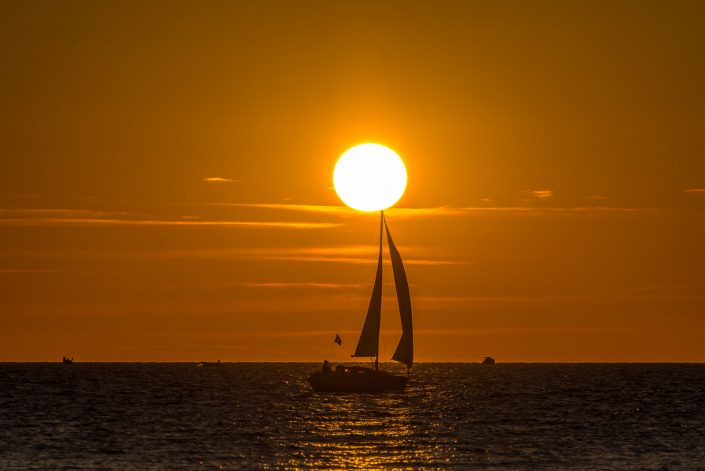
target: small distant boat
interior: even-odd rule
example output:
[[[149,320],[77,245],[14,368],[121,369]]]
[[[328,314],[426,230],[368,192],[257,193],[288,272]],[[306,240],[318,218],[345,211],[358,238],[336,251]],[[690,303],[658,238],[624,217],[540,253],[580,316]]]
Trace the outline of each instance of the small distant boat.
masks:
[[[73,361],[73,357],[71,358],[69,358],[65,356],[63,356],[62,359],[62,363],[65,364],[72,364],[74,360]]]
[[[495,359],[491,357],[487,356],[486,358],[485,356],[482,362],[483,365],[494,365],[495,363]]]
[[[408,375],[413,363],[413,335],[410,293],[402,259],[392,239],[382,212],[380,223],[380,246],[376,276],[368,311],[355,352],[352,356],[374,358],[374,369],[358,366],[350,366],[338,365],[334,371],[326,360],[322,369],[311,374],[308,380],[314,390],[320,392],[368,392],[403,391],[408,381]],[[408,366],[407,375],[397,375],[379,370],[379,340],[382,293],[383,235],[384,228],[386,231],[388,244],[392,265],[401,320],[402,332],[401,338],[392,359]],[[340,338],[336,336],[336,344]]]
[[[201,367],[218,367],[223,366],[219,358],[217,361],[218,362],[212,362],[202,361],[196,366]]]

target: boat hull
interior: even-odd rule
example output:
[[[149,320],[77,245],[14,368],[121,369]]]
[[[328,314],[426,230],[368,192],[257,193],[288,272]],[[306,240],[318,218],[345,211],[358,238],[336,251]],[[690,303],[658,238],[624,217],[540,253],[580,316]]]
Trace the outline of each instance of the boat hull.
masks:
[[[371,370],[362,372],[347,372],[343,373],[318,371],[312,374],[308,380],[315,392],[380,392],[403,391],[409,379],[405,376],[399,376],[384,372]]]

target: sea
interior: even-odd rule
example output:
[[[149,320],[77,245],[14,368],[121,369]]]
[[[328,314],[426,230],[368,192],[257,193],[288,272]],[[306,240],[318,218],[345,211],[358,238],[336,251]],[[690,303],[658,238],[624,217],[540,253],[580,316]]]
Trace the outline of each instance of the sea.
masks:
[[[0,469],[5,470],[319,469],[620,470],[705,470],[705,364],[541,364],[499,363],[493,366],[464,363],[426,363],[414,365],[405,393],[357,394],[313,393],[305,378],[321,364],[291,363],[224,363],[222,367],[200,368],[193,363],[0,363]]]

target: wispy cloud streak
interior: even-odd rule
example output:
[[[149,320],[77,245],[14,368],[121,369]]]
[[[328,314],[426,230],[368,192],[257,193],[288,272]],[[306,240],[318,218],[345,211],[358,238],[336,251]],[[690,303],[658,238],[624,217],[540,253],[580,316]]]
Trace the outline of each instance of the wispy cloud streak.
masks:
[[[355,288],[359,286],[358,284],[336,283],[297,282],[245,282],[241,283],[233,283],[234,286],[238,286],[250,288],[279,289],[314,289],[335,290],[351,288]]]
[[[258,258],[262,259],[276,261],[303,262],[333,263],[352,264],[360,263],[363,264],[376,264],[378,261],[371,259],[359,259],[344,257],[325,257],[307,256],[285,255],[279,256],[262,256]],[[435,266],[444,265],[462,265],[467,262],[461,261],[439,260],[425,259],[412,259],[404,259],[404,264],[408,266],[411,265]]]
[[[335,223],[311,222],[271,221],[246,221],[224,220],[192,220],[118,219],[80,218],[0,218],[0,225],[15,226],[229,226],[295,229],[325,229],[339,227],[343,224]]]
[[[424,217],[428,216],[447,217],[462,216],[471,213],[513,212],[518,213],[556,213],[561,212],[565,213],[574,212],[622,212],[645,211],[650,208],[611,207],[603,206],[569,207],[504,206],[455,207],[447,206],[428,208],[390,208],[384,212],[393,217]],[[335,215],[351,215],[360,214],[360,212],[344,206],[310,205],[297,204],[265,203],[246,204],[234,203],[223,203],[222,206],[230,206],[313,213]],[[541,196],[536,199],[545,199],[549,196]],[[548,192],[552,194],[551,190],[540,190]]]
[[[38,208],[36,209],[0,209],[0,226],[65,226],[88,227],[111,226],[172,226],[176,227],[195,226],[209,227],[222,226],[286,229],[330,229],[343,226],[342,222],[334,221],[322,222],[271,220],[212,219],[195,216],[180,216],[164,218],[141,214],[116,211],[102,211],[85,209],[55,208]],[[607,212],[626,212],[649,211],[649,208],[606,207],[602,206],[560,208],[562,207],[529,207],[519,206],[445,207],[431,208],[393,208],[387,211],[392,217],[424,217],[428,216],[455,217],[472,214],[493,213],[544,214]],[[236,204],[220,204],[218,205],[261,209],[344,216],[359,214],[356,210],[341,206],[286,204],[277,203],[269,204]],[[428,260],[410,260],[408,264],[449,264],[453,263]],[[350,263],[349,257],[342,257],[339,252],[335,257],[329,257],[327,261],[336,261],[342,263]],[[705,194],[705,189],[692,189],[687,191],[693,194]],[[309,257],[311,261],[325,261],[320,258]]]
[[[528,190],[523,192],[524,194],[537,199],[547,199],[552,197],[553,195],[553,191],[551,190]]]
[[[30,208],[28,209],[0,209],[0,219],[4,216],[27,218],[31,217],[38,218],[98,218],[135,216],[137,215],[126,212],[116,211],[101,211],[85,209],[57,208]]]
[[[470,207],[458,208],[467,213],[488,213],[495,212],[544,214],[549,213],[576,213],[599,212],[642,212],[652,210],[652,208],[609,207],[605,206],[577,207],[545,207],[539,208],[535,207],[511,206],[506,207]]]
[[[462,305],[481,303],[544,303],[572,301],[578,299],[591,299],[595,295],[565,295],[561,296],[557,295],[547,296],[538,295],[532,296],[501,295],[493,296],[430,296],[419,296],[415,299],[420,303],[429,304],[441,304],[445,305],[449,304]]]
[[[11,268],[7,269],[0,269],[0,275],[17,275],[21,276],[28,275],[94,275],[100,273],[95,271],[63,269],[36,268]]]
[[[221,220],[202,219],[191,216],[185,216],[167,219],[156,218],[132,213],[99,211],[80,209],[0,209],[0,225],[7,226],[230,226],[293,229],[326,229],[340,227],[342,223],[328,222],[286,221],[254,221],[219,219]]]
[[[379,248],[371,246],[310,247],[288,248],[263,248],[241,249],[205,250],[157,252],[151,256],[164,257],[224,258],[228,257],[269,261],[312,263],[368,264],[374,264],[378,262],[374,254]],[[416,256],[412,254],[422,255],[424,251],[414,247],[402,247],[400,250],[413,255],[403,260],[406,265],[434,266],[441,265],[461,265],[466,263],[465,261],[425,258]]]
[[[690,188],[692,189],[688,189],[684,190],[684,193],[695,196],[705,196],[705,188]]]
[[[207,177],[209,178],[205,178],[201,181],[208,183],[238,183],[242,180],[217,177]]]
[[[235,203],[229,204],[225,203],[222,205],[252,208],[301,212],[338,215],[352,215],[361,214],[361,212],[345,206],[301,204],[265,203]],[[445,216],[455,214],[460,214],[459,209],[442,206],[443,207],[421,208],[389,208],[384,212],[391,216],[407,217],[414,216]]]

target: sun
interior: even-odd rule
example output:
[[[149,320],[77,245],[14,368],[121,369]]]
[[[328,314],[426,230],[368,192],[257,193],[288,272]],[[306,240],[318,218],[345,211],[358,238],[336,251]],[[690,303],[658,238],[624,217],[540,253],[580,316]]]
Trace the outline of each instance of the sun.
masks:
[[[347,150],[338,160],[334,170],[333,179],[335,190],[343,202],[354,209],[367,212],[383,210],[392,206],[400,199],[405,190],[407,182],[407,174],[405,166],[402,160],[396,152],[382,145],[370,143],[355,146]]]

